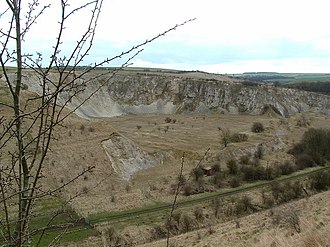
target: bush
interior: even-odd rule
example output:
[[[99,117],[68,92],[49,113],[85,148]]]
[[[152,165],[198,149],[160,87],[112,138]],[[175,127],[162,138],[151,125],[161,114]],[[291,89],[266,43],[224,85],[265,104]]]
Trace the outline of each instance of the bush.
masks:
[[[241,183],[241,179],[238,177],[233,177],[230,181],[229,179],[229,183],[232,188],[234,188],[239,187]]]
[[[272,216],[273,224],[276,225],[283,226],[287,226],[291,227],[298,233],[300,233],[301,232],[299,215],[298,214],[295,210],[291,209],[287,210],[289,211],[284,211],[276,213]]]
[[[279,165],[279,170],[280,168],[281,175],[288,175],[293,173],[293,171],[294,173],[296,169],[295,167],[291,162],[287,160],[288,161],[286,161],[283,163]]]
[[[241,171],[243,174],[243,179],[247,181],[250,181],[261,180],[265,178],[265,168],[259,165],[255,166],[247,165],[249,166],[246,166],[242,167]]]
[[[252,128],[252,132],[257,133],[263,132],[264,131],[264,127],[262,123],[258,122],[254,122],[256,123],[253,123]]]
[[[310,120],[308,119],[307,118],[305,115],[302,115],[298,120],[297,118],[297,122],[296,125],[300,127],[306,127],[310,126]]]
[[[187,214],[184,214],[182,218],[182,227],[184,232],[188,232],[188,231],[192,230],[195,224],[195,222],[193,218]]]
[[[316,164],[321,165],[325,163],[330,160],[330,129],[317,129],[311,128],[305,132],[301,141],[301,142],[293,146],[293,148],[289,150],[289,153],[294,155],[296,157],[302,154],[308,154]],[[309,162],[306,166],[311,166]]]
[[[219,218],[221,209],[223,205],[223,203],[221,199],[220,198],[216,198],[212,200],[212,207],[214,211],[214,216],[217,218]]]
[[[191,175],[194,176],[196,182],[197,181],[202,177],[203,177],[204,173],[201,167],[196,167],[191,171]]]
[[[271,180],[275,179],[275,178],[280,176],[280,169],[275,168],[270,166],[268,166],[265,168],[264,175],[264,179],[267,180]]]
[[[302,187],[300,183],[300,182],[293,183],[287,182],[289,183],[281,184],[276,183],[271,186],[271,188],[273,197],[276,201],[283,202],[287,202],[291,200],[299,197],[302,193]]]
[[[203,208],[199,207],[197,207],[194,209],[194,213],[195,219],[199,222],[203,221],[204,217],[204,215]]]
[[[242,214],[240,213],[245,212],[249,210],[249,209],[254,210],[255,210],[254,205],[253,207],[251,200],[252,202],[251,198],[245,195],[245,196],[242,197],[237,201],[236,206],[236,210],[237,214]]]
[[[326,190],[330,188],[330,171],[325,171],[321,172],[311,176],[311,188],[317,190],[317,191],[321,191]]]
[[[191,184],[189,183],[185,183],[183,187],[183,192],[185,196],[189,196],[192,195],[193,191],[193,188]]]
[[[230,138],[232,142],[238,143],[239,142],[243,142],[248,140],[248,136],[246,134],[242,133],[235,133],[230,137],[232,138]]]
[[[229,171],[229,174],[233,175],[237,175],[239,170],[238,164],[237,164],[236,160],[232,159],[230,159],[227,163],[227,167]]]
[[[212,179],[213,184],[219,188],[222,187],[222,183],[224,179],[223,174],[219,172],[215,173]]]
[[[231,141],[231,136],[230,131],[229,129],[225,129],[220,127],[217,128],[221,131],[221,143],[224,144],[224,148],[225,146],[226,148]]]
[[[152,230],[153,238],[155,239],[159,239],[166,238],[167,234],[167,230],[163,227],[159,225],[157,225],[153,227],[153,232]]]
[[[257,148],[254,154],[255,158],[260,159],[264,156],[265,150],[265,149],[262,144],[259,144],[257,147]]]
[[[301,153],[303,154],[297,155],[295,163],[296,163],[296,167],[301,170],[306,168],[308,167],[312,167],[316,165],[316,164],[311,155],[305,153]]]
[[[172,215],[172,219],[175,221],[177,226],[181,225],[180,224],[181,219],[182,215],[182,212],[180,211],[174,211]]]
[[[164,121],[167,123],[171,123],[172,119],[168,117],[166,117]]]
[[[216,173],[221,171],[221,167],[219,163],[216,163],[211,166],[213,171]]]
[[[250,159],[250,155],[246,154],[248,155],[244,155],[240,157],[240,164],[245,165],[247,165],[249,163]]]

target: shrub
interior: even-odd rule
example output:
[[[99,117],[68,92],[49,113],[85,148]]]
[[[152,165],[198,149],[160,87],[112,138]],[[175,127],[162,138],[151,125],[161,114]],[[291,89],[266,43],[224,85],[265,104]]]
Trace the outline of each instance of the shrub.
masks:
[[[130,184],[126,184],[125,189],[127,193],[131,192],[132,188]]]
[[[229,180],[229,183],[232,188],[235,188],[240,186],[241,180],[239,177],[233,177],[233,178]]]
[[[297,143],[299,144],[295,144],[288,152],[288,153],[293,155],[295,156],[300,154],[304,152],[305,148],[305,145],[302,143]]]
[[[213,171],[216,173],[221,171],[221,167],[219,163],[216,163],[211,166]]]
[[[300,183],[293,183],[287,182],[289,183],[281,184],[274,184],[271,186],[272,194],[275,200],[281,202],[287,202],[300,196],[302,192],[302,187]]]
[[[246,166],[242,167],[241,171],[243,174],[243,176],[244,180],[249,181],[260,180],[265,178],[265,168],[259,165],[255,166],[247,165],[249,166]]]
[[[192,230],[195,224],[195,222],[193,218],[187,214],[184,214],[182,218],[182,227],[184,232],[186,232]]]
[[[214,212],[214,216],[217,218],[219,218],[220,214],[220,210],[223,204],[221,199],[220,198],[216,198],[212,200],[212,207]]]
[[[328,129],[317,129],[311,128],[305,132],[301,141],[301,142],[293,146],[294,147],[289,150],[289,153],[294,155],[297,157],[298,155],[305,154],[309,155],[313,159],[315,163],[321,165],[325,163],[330,160],[330,130]]]
[[[250,159],[250,155],[246,154],[247,155],[244,155],[240,157],[240,164],[245,165],[247,165],[249,163]]]
[[[265,149],[262,144],[259,144],[257,147],[257,148],[254,154],[255,158],[260,159],[264,156],[265,150]]]
[[[316,165],[316,164],[311,155],[305,153],[301,153],[303,154],[297,155],[295,163],[296,163],[296,167],[301,170],[306,168],[308,167],[312,167]]]
[[[85,126],[83,125],[81,125],[80,128],[81,133],[83,133],[85,129]]]
[[[316,190],[319,191],[328,190],[326,189],[330,188],[330,171],[323,171],[311,176],[311,188]]]
[[[29,88],[27,84],[22,83],[21,85],[21,89],[24,90],[28,90],[28,88]],[[1,76],[0,75],[0,77],[1,77]]]
[[[264,131],[264,127],[262,123],[258,122],[254,122],[256,123],[253,123],[252,128],[252,132],[257,133],[263,132]]]
[[[203,221],[204,217],[204,215],[203,208],[199,207],[197,207],[194,209],[194,213],[195,219],[199,222]]]
[[[221,131],[221,143],[224,144],[224,147],[227,147],[231,140],[230,130],[229,129],[225,129],[220,127],[217,128]]]
[[[265,169],[264,174],[264,179],[267,180],[271,180],[275,179],[275,178],[280,176],[280,170],[271,166],[267,166]]]
[[[170,217],[167,217],[165,222],[165,226],[166,230],[172,233],[177,234],[179,231],[179,225],[176,224],[174,220],[169,218]]]
[[[189,183],[185,183],[183,187],[183,192],[185,196],[190,196],[193,192],[193,188],[191,184]]]
[[[171,123],[172,119],[168,117],[166,117],[164,121],[167,123]]]
[[[123,240],[119,233],[118,233],[114,227],[109,227],[111,228],[107,228],[104,233],[106,240],[110,247],[111,246],[120,246],[120,242]]]
[[[254,210],[254,206],[252,205],[251,198],[245,195],[245,196],[242,197],[237,201],[236,206],[236,210],[237,214],[242,214],[240,213],[245,212],[249,210],[249,209]]]
[[[301,116],[298,120],[297,118],[297,122],[296,125],[300,127],[306,127],[310,126],[310,120],[308,119],[307,118],[305,115],[301,115]]]
[[[205,184],[204,177],[202,177],[197,181],[198,191],[200,193],[204,193],[205,191]]]
[[[238,143],[239,142],[243,142],[248,140],[248,136],[246,134],[242,133],[233,133],[235,134],[231,135],[231,138],[230,138],[232,142]]]
[[[174,211],[172,215],[172,218],[175,222],[178,227],[180,224],[181,219],[182,215],[182,213],[179,209],[178,211]]]
[[[178,183],[181,185],[182,185],[186,184],[187,180],[184,175],[179,175],[177,178]]]
[[[295,210],[291,209],[288,209],[290,210],[279,212],[277,213],[272,216],[273,224],[283,226],[287,226],[291,227],[298,233],[300,233],[301,232],[299,215],[298,214]]]
[[[197,181],[202,177],[203,177],[204,173],[201,167],[197,166],[199,167],[195,167],[191,172],[191,175],[194,176],[196,182]]]
[[[223,174],[219,172],[218,172],[216,173],[215,173],[212,179],[213,184],[217,186],[219,188],[220,188],[224,179],[223,176]]]
[[[232,159],[231,159],[227,162],[227,166],[229,173],[229,174],[233,175],[237,175],[239,170],[238,164],[237,164],[236,160]]]
[[[152,232],[154,240],[155,239],[157,239],[166,238],[167,234],[167,230],[165,228],[160,225],[156,225],[155,227],[154,225]]]
[[[279,170],[280,168],[281,175],[288,175],[294,172],[296,171],[294,170],[296,170],[294,166],[291,162],[287,160],[288,161],[285,161],[279,165]]]

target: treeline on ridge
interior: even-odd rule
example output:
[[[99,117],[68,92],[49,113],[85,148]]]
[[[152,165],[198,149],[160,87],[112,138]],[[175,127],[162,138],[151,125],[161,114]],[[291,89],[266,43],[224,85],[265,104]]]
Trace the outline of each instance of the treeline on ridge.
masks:
[[[296,89],[304,90],[307,91],[320,93],[328,95],[330,95],[330,82],[326,81],[320,81],[318,82],[305,82],[293,83],[282,85],[285,87]]]

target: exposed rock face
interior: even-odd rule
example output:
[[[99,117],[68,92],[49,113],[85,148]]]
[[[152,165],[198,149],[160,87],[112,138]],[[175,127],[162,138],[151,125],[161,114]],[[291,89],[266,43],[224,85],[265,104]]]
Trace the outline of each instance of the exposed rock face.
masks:
[[[159,164],[153,157],[146,152],[141,149],[138,145],[129,139],[123,136],[116,133],[113,133],[108,140],[102,142],[102,145],[106,152],[112,164],[114,171],[125,180],[129,180],[132,175],[137,171],[153,167]]]
[[[330,96],[322,95],[309,92],[266,85],[248,85],[235,82],[212,79],[191,78],[156,75],[136,75],[118,75],[106,82],[102,88],[75,112],[79,115],[86,118],[95,117],[110,117],[124,114],[155,113],[173,114],[174,113],[203,113],[216,112],[238,114],[238,113],[261,114],[270,109],[283,116],[286,116],[298,112],[313,111],[322,112],[330,116]],[[109,78],[103,77],[84,85],[88,78],[80,79],[77,83],[85,86],[85,90],[76,97],[72,98],[68,104],[71,109],[77,108],[90,94],[98,88],[100,84]],[[26,76],[23,83],[28,85],[28,87],[38,93],[38,84],[36,76]],[[69,97],[69,92],[65,92],[61,94],[61,102],[67,101]],[[56,77],[54,74],[50,77]]]
[[[156,113],[163,113],[167,114],[180,113],[202,113],[217,112],[239,114],[237,113],[262,114],[267,110],[271,109],[281,115],[286,116],[298,112],[315,111],[330,114],[330,97],[325,95],[296,90],[265,85],[244,85],[239,83],[223,81],[157,76],[137,76],[118,76],[110,83],[93,97],[86,105],[79,110],[78,114],[93,117],[109,117],[123,114]]]

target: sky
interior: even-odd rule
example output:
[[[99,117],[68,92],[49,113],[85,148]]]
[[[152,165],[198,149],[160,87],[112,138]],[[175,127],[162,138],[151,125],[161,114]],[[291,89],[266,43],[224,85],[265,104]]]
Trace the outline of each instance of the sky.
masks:
[[[114,56],[174,26],[192,18],[196,19],[145,46],[143,52],[133,59],[133,66],[189,70],[200,70],[208,72],[225,74],[262,71],[272,72],[305,73],[330,73],[330,29],[329,12],[330,2],[326,0],[205,0],[168,0],[164,1],[150,0],[104,0],[97,28],[93,47],[84,63],[92,63],[101,61],[106,58]],[[39,51],[47,55],[54,42],[58,28],[59,9],[54,0],[43,0],[42,3],[49,1],[52,5],[31,29],[25,41],[25,48],[30,54]],[[67,23],[62,48],[63,53],[70,50],[82,33],[86,26],[90,10],[86,9],[75,14]],[[71,0],[72,6],[86,2],[86,0]],[[118,60],[108,66],[118,66],[124,60]],[[3,16],[0,21],[5,21]]]

